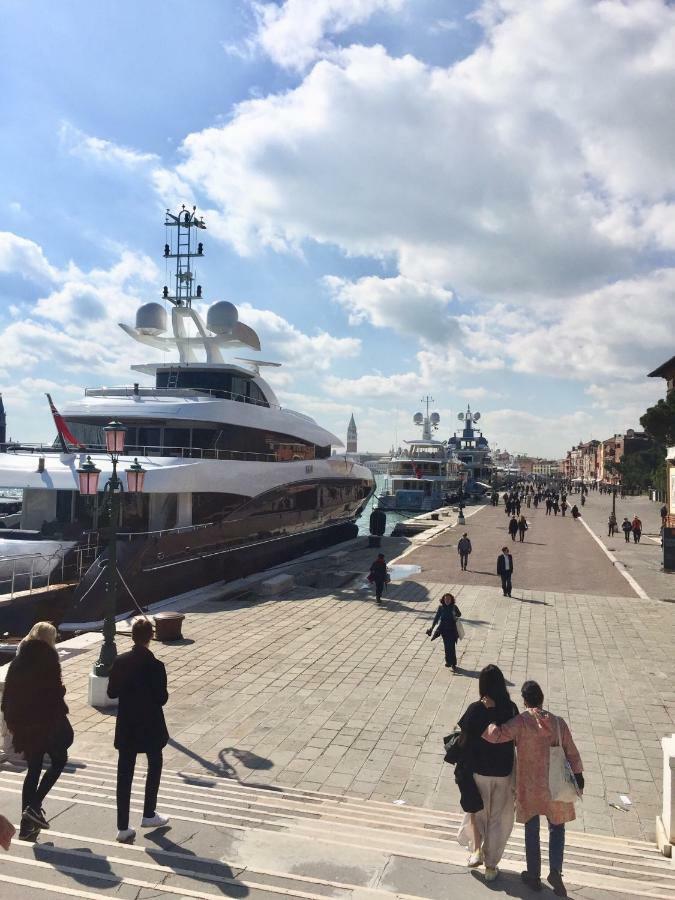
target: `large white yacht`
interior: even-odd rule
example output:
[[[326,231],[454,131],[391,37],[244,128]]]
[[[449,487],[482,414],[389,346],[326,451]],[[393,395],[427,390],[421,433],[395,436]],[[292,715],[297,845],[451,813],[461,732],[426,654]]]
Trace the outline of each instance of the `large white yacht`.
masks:
[[[100,531],[107,523],[103,495],[89,499],[78,492],[78,470],[89,456],[101,473],[101,490],[113,468],[105,451],[103,427],[113,419],[127,426],[125,452],[118,465],[126,486],[125,472],[136,458],[146,472],[142,494],[123,493],[117,550],[121,587],[118,594],[118,613],[131,610],[134,600],[145,608],[155,602],[205,584],[236,579],[286,560],[357,535],[356,521],[374,488],[371,472],[344,455],[331,455],[331,448],[343,446],[340,439],[303,414],[282,407],[269,384],[259,375],[262,368],[279,365],[257,359],[260,343],[255,331],[240,321],[235,306],[225,301],[214,303],[204,319],[192,304],[202,301],[202,285],[196,285],[195,269],[204,251],[198,237],[205,225],[195,212],[184,208],[175,215],[167,211],[166,224],[173,238],[164,248],[164,257],[176,260],[175,289],[163,288],[163,303],[149,303],[138,309],[135,326],[120,325],[129,336],[144,345],[178,353],[178,362],[134,365],[130,368],[154,382],[85,390],[84,397],[60,410],[70,442],[37,447],[15,443],[0,445],[0,488],[23,490],[20,526],[4,530],[0,539],[0,633],[21,634],[39,617],[72,627],[93,626],[103,618],[104,578],[97,579],[106,550]],[[222,353],[229,350],[251,354],[224,360]]]
[[[488,440],[476,426],[481,417],[480,411],[472,412],[468,405],[466,413],[460,412],[457,419],[464,424],[461,434],[455,433],[448,441],[448,451],[453,459],[464,464],[467,473],[465,488],[469,493],[481,494],[491,486],[494,466]]]
[[[436,412],[428,413],[432,398],[427,396],[422,402],[426,404],[426,414],[419,412],[412,417],[415,425],[422,428],[422,438],[405,441],[406,449],[395,451],[388,461],[384,489],[379,496],[378,508],[385,511],[430,511],[441,507],[459,488],[462,482],[463,463],[449,457],[446,443],[433,438],[433,432],[439,428],[440,417]]]

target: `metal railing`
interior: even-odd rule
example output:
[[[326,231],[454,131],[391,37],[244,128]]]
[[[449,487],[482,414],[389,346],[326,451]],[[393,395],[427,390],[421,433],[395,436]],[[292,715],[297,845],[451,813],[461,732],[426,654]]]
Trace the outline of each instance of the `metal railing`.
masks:
[[[165,397],[169,396],[190,397],[197,397],[201,395],[264,407],[282,409],[279,405],[269,403],[267,400],[262,400],[223,389],[176,387],[171,388],[114,386],[113,387],[85,388],[85,396],[98,397],[123,397],[134,396]]]
[[[133,444],[125,446],[124,457],[176,457],[190,459],[245,461],[282,462],[314,461],[316,457],[314,448],[306,448],[312,452],[306,455],[297,454],[289,459],[281,458],[277,452],[264,453],[190,447]],[[28,443],[12,443],[10,444],[0,444],[0,449],[4,448],[7,453],[24,452],[46,454],[63,454],[62,450],[59,446]],[[93,453],[107,453],[103,444],[87,444],[84,449],[70,449],[71,454]]]
[[[18,593],[31,595],[34,591],[47,588],[52,585],[79,581],[99,553],[99,546],[97,540],[92,540],[80,546],[55,550],[51,554],[37,553],[0,557],[0,599],[5,600],[12,599]]]

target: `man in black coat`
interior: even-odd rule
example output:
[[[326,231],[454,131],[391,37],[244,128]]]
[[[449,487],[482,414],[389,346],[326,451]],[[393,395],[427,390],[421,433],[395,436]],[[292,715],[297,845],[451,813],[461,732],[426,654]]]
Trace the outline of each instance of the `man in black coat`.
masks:
[[[498,556],[497,565],[497,573],[501,578],[503,592],[504,596],[511,596],[512,587],[513,563],[513,559],[512,555],[507,547],[502,547],[502,553]]]
[[[108,697],[119,698],[114,744],[118,752],[117,789],[117,840],[122,843],[132,842],[135,837],[135,830],[129,827],[130,796],[137,754],[146,753],[148,763],[143,814],[141,826],[146,828],[161,827],[168,823],[168,818],[157,813],[156,806],[163,762],[162,751],[169,740],[162,707],[168,702],[167,678],[164,664],[155,658],[149,647],[153,632],[152,623],[146,619],[137,619],[132,626],[132,637],[134,644],[132,650],[117,657],[111,670],[108,687]]]

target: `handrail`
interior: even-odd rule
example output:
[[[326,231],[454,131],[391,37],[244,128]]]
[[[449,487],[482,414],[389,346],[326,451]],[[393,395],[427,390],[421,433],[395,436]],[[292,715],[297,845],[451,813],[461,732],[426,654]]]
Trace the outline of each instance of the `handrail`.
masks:
[[[193,525],[181,526],[170,529],[164,529],[152,531],[136,532],[117,532],[117,538],[125,538],[129,541],[134,538],[141,537],[147,537],[186,533],[195,532],[202,529],[210,527],[215,523],[210,522],[208,523],[200,523]]]
[[[123,457],[178,457],[186,459],[229,460],[242,461],[286,462],[312,461],[316,459],[315,455],[301,457],[297,459],[280,459],[277,453],[264,453],[203,448],[154,445],[127,445],[124,451]],[[62,455],[64,451],[59,447],[52,445],[25,443],[8,443],[0,445],[0,449],[5,448],[7,453],[15,453],[23,451],[55,454]],[[78,448],[69,450],[69,454],[106,452],[105,446],[101,444],[89,444],[83,449]]]
[[[168,396],[191,397],[202,395],[260,406],[266,408],[274,408],[281,409],[281,406],[224,389],[212,388],[199,388],[177,387],[173,388],[114,386],[113,387],[85,388],[85,396],[97,397],[136,396],[163,397]]]

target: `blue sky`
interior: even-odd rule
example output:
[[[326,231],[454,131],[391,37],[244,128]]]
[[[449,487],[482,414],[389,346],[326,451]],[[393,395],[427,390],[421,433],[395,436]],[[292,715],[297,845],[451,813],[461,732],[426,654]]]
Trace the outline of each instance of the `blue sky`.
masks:
[[[3,0],[0,64],[2,95],[0,270],[0,382],[13,438],[48,440],[52,431],[43,394],[51,390],[57,405],[79,394],[82,386],[126,382],[128,365],[145,359],[115,324],[132,320],[138,304],[159,298],[165,280],[163,209],[196,202],[209,225],[200,277],[209,300],[230,299],[262,337],[262,356],[285,364],[271,379],[283,403],[313,415],[343,437],[353,409],[364,448],[382,449],[413,434],[412,417],[425,393],[434,395],[445,438],[467,402],[480,409],[488,439],[513,451],[558,456],[575,442],[636,426],[639,415],[663,390],[644,374],[674,352],[675,130],[670,109],[675,90],[675,11],[662,1],[491,0],[481,3],[428,0],[287,0],[276,2],[51,2]]]

